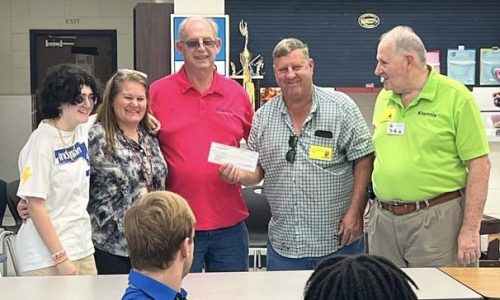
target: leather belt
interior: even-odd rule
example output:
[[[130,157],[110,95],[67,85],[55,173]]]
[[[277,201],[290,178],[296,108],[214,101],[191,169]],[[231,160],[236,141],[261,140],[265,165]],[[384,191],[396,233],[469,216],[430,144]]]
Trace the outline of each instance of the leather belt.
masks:
[[[451,192],[447,192],[430,199],[421,201],[413,202],[407,202],[403,201],[395,202],[386,202],[378,200],[379,206],[383,209],[389,211],[395,215],[405,215],[425,208],[435,206],[449,201],[460,197],[462,194],[461,190]]]

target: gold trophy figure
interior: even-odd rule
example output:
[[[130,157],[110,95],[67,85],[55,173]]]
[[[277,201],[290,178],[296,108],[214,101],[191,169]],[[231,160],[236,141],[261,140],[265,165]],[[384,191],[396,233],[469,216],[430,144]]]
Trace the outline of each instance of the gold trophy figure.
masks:
[[[251,103],[254,108],[255,106],[255,88],[251,76],[250,64],[252,56],[247,47],[248,43],[249,36],[247,23],[241,20],[239,24],[240,33],[245,39],[245,43],[243,51],[240,54],[240,61],[242,66],[243,76],[243,86],[249,97]]]

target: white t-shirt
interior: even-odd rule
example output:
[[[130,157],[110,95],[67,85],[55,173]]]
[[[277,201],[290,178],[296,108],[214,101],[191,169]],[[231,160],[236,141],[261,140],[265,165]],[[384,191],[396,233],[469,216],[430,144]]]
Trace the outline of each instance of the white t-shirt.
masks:
[[[62,139],[69,145],[65,147],[57,129],[48,124],[46,120],[42,121],[39,126],[31,135],[19,156],[20,183],[17,195],[22,198],[29,197],[36,197],[44,199],[47,211],[59,239],[71,260],[77,260],[91,255],[94,251],[91,236],[91,226],[87,208],[89,197],[89,180],[90,170],[88,156],[88,132],[93,123],[93,118],[88,123],[79,125],[71,132],[61,131]],[[17,236],[17,246],[21,271],[25,272],[53,266],[52,255],[39,235],[31,219],[21,226]]]

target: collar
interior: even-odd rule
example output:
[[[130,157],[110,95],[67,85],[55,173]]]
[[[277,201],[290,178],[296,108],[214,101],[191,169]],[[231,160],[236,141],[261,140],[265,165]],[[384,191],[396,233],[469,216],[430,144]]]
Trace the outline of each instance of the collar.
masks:
[[[440,75],[433,69],[433,67],[429,65],[427,65],[428,71],[429,69],[429,74],[425,83],[417,99],[424,99],[430,101],[435,101],[436,97],[435,97],[437,90],[438,81],[434,79]]]
[[[187,291],[181,288],[180,293],[174,290],[168,286],[134,269],[132,269],[128,277],[129,282],[129,286],[142,291],[142,292],[150,297],[154,300],[168,299],[177,300],[185,300],[187,296]]]
[[[319,88],[317,86],[313,85],[312,97],[312,101],[310,115],[315,114],[317,110],[318,104],[318,90]],[[279,101],[278,105],[278,109],[280,110],[282,114],[288,114],[288,112],[283,95],[280,95],[278,99],[277,100]]]
[[[197,91],[191,83],[187,75],[184,64],[179,71],[176,74],[179,80],[179,86],[182,94],[186,93],[191,89],[195,91]],[[224,95],[224,88],[223,88],[220,76],[214,68],[213,73],[213,80],[211,85],[208,90],[204,93],[205,95],[213,93],[217,93],[221,95]]]
[[[440,75],[431,67],[433,66],[427,65],[429,72],[428,76],[421,90],[416,99],[410,106],[412,106],[420,101],[421,99],[429,101],[435,101],[436,97],[435,97],[437,90],[438,81],[434,79]],[[393,102],[401,106],[403,106],[400,94],[390,91],[390,96],[389,101]]]
[[[133,149],[140,148],[140,145],[144,144],[144,140],[147,134],[147,133],[144,127],[140,124],[137,130],[138,134],[138,142],[135,141],[127,137],[124,133],[122,129],[118,127],[117,130],[117,137],[120,142],[124,145],[126,145]]]

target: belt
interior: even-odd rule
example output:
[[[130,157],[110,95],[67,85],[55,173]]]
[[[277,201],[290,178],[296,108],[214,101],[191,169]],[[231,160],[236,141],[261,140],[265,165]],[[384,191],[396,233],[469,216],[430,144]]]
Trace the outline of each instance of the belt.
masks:
[[[421,201],[413,202],[407,202],[403,201],[397,202],[385,202],[378,200],[379,206],[383,209],[389,211],[395,215],[405,215],[425,208],[435,206],[449,201],[460,197],[462,194],[461,190],[451,192],[447,192],[430,199]]]

